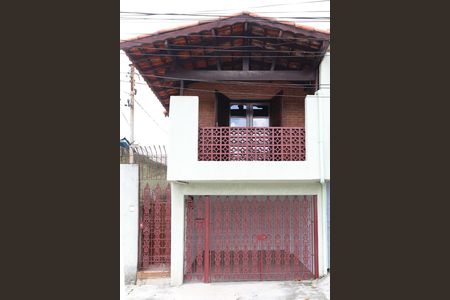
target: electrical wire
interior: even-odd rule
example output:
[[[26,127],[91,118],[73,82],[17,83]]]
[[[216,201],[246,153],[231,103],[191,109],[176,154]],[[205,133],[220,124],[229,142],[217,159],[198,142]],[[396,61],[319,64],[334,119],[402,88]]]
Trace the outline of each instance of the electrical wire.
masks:
[[[331,39],[327,38],[311,37],[307,36],[303,37],[272,37],[251,35],[217,35],[191,34],[183,34],[175,36],[178,37],[193,37],[214,38],[212,39],[221,38],[225,38],[248,39],[255,39],[262,40],[266,39],[275,40],[300,40],[302,41],[307,40],[328,41]],[[152,34],[148,34],[148,35],[136,38],[137,39],[143,39],[149,37],[151,37],[157,35],[156,33]],[[142,42],[131,40],[125,40],[121,39],[121,42],[130,42],[141,43],[142,45]]]
[[[193,18],[214,17],[216,21],[220,21],[228,19],[243,19],[247,20],[249,16],[242,15],[238,15],[234,16],[219,14],[203,14],[181,13],[168,13],[146,12],[120,12],[121,15],[120,18],[137,19],[155,19],[152,17],[160,17],[156,19],[159,20],[173,20],[171,19],[180,20],[184,20],[181,18],[172,18],[175,17],[193,17],[191,18],[184,18],[190,20],[197,20]],[[302,19],[306,20],[323,19],[330,19],[330,16],[279,16],[275,17],[259,16],[255,16],[255,18],[260,18],[267,19],[270,21],[273,21],[269,19],[293,19],[297,20]],[[161,17],[162,16],[171,16],[169,17]],[[295,11],[293,12],[291,11],[290,13],[295,13]],[[269,13],[275,13],[274,11]]]
[[[121,113],[125,120],[128,125],[130,125],[130,124],[127,118],[123,112],[121,110]]]
[[[136,99],[133,101],[138,104],[148,117],[158,126],[160,130],[167,134],[169,133],[161,127],[158,122],[157,123],[155,119],[154,121],[154,119]],[[142,83],[138,83],[136,84],[140,84]]]
[[[299,4],[305,4],[323,2],[330,2],[330,0],[313,0],[311,1],[304,1],[291,3],[287,3],[271,4],[253,7],[249,7],[242,9],[245,10],[259,8],[271,7],[284,6]],[[219,11],[226,11],[235,10],[233,9],[224,9],[220,10],[215,9],[211,10],[195,11],[198,13],[210,12]]]
[[[152,20],[197,20],[198,18],[211,17],[219,18],[220,19],[213,19],[217,21],[225,20],[229,18],[233,18],[233,20],[248,20],[248,17],[240,16],[235,17],[222,15],[202,15],[188,14],[166,13],[150,13],[128,12],[120,12],[123,14],[129,14],[124,16],[119,17],[123,19],[136,20],[141,20],[145,19]],[[301,16],[303,17],[297,16],[278,16],[274,19],[280,20],[281,19],[304,20],[319,20],[330,19],[330,16]],[[159,17],[160,16],[189,16],[194,18],[187,18]],[[262,17],[265,18],[274,18],[272,17]],[[207,19],[199,19],[202,21]],[[153,17],[157,17],[159,18],[151,18]],[[131,14],[135,14],[134,16]]]
[[[317,85],[314,83],[297,84],[293,83],[263,83],[243,81],[226,81],[210,80],[206,80],[198,79],[192,80],[185,78],[179,77],[163,76],[138,72],[142,77],[157,78],[172,80],[181,81],[179,80],[192,81],[204,82],[213,83],[223,84],[236,85],[244,85],[257,86],[261,86],[268,87],[266,86],[277,87],[314,87]],[[128,72],[119,72],[122,74],[128,74]],[[329,85],[328,83],[324,85]]]
[[[251,45],[242,45],[238,46],[232,45],[228,46],[224,45],[206,45],[200,44],[202,45],[188,44],[180,45],[172,44],[167,45],[171,47],[177,47],[169,49],[180,49],[182,48],[186,50],[196,49],[200,48],[205,49],[211,49],[228,50],[228,49],[237,51],[240,49],[233,49],[236,48],[254,48],[259,46]],[[294,43],[291,41],[289,42],[272,42],[266,45],[273,46],[280,46],[291,45]],[[146,49],[153,49],[164,50],[169,48],[150,47],[151,44],[143,44],[142,46]],[[318,40],[313,38],[304,37],[303,40]],[[318,39],[324,41],[330,41],[330,39]],[[251,50],[257,51],[261,51],[263,50],[253,49]],[[121,40],[127,43],[127,40]],[[204,36],[210,38],[212,36]],[[135,42],[141,44],[143,42]],[[259,38],[255,36],[254,38]],[[276,37],[272,39],[277,39]],[[129,41],[130,43],[134,41]]]
[[[205,47],[201,45],[195,46],[197,45],[189,45],[190,47],[185,48],[185,46],[170,45],[170,48],[146,47],[145,46],[145,50],[151,50],[166,51],[170,52],[175,51],[191,51],[196,50],[194,51],[205,50],[215,52],[227,52],[236,53],[249,52],[254,53],[252,52],[259,53],[295,53],[302,52],[300,53],[323,54],[327,52],[318,51],[296,50],[271,50],[261,49],[263,50],[258,49],[227,49],[212,47]],[[255,46],[250,45],[245,47],[249,48],[250,47],[255,48]],[[238,47],[240,48],[240,46],[233,46],[228,48]],[[274,44],[270,44],[271,47]],[[176,47],[178,48],[171,48]],[[157,54],[159,53],[154,53]],[[176,54],[179,55],[181,54]]]
[[[240,9],[238,10],[241,11],[246,11],[244,10],[263,8],[270,7],[287,6],[291,5],[302,4],[319,3],[330,2],[330,0],[317,0],[313,1],[305,1],[289,3],[285,3],[271,4],[258,6],[248,7]],[[232,11],[236,11],[236,9],[214,9],[210,10],[205,10],[189,12],[188,14],[197,14],[212,13],[217,12]],[[257,13],[262,13],[260,12],[259,12]]]
[[[317,55],[313,54],[301,55],[262,55],[260,56],[256,55],[250,56],[252,55],[191,55],[173,54],[169,54],[147,53],[130,53],[129,55],[126,53],[122,53],[128,56],[130,55],[135,56],[148,56],[169,57],[192,58],[262,58],[299,58],[303,57],[308,58],[318,57],[322,57],[326,52],[320,53],[320,51]],[[253,51],[256,52],[258,51]]]
[[[145,22],[156,23],[174,23],[182,21],[187,21],[196,22],[197,20],[197,24],[196,23],[192,24],[185,24],[187,25],[199,25],[198,22],[203,22],[207,23],[210,22],[219,21],[221,20],[213,19],[186,19],[166,18],[152,19],[146,18],[136,19],[138,18],[133,19],[121,18],[123,20],[119,20],[123,23],[141,23]],[[303,19],[302,18],[301,23],[330,23],[330,20],[318,20],[320,19],[314,20]],[[288,22],[297,23],[293,20],[291,19],[285,19],[287,20],[280,20],[283,22]],[[237,18],[236,20],[239,20],[244,21],[248,19],[241,19]],[[300,24],[295,24],[298,25],[302,25]],[[299,22],[299,20],[296,21]]]
[[[204,92],[209,92],[213,93],[217,92],[214,90],[209,90],[192,88],[167,86],[150,84],[151,87],[170,88],[168,89],[188,90]],[[230,91],[232,92],[228,92],[228,94],[232,94],[252,96],[271,97],[274,95],[270,94],[251,93],[243,92],[236,92]],[[306,94],[305,96],[293,95],[287,95],[283,94],[283,97],[298,98],[306,98]],[[136,84],[139,84],[149,86],[149,84],[145,83],[136,82]],[[322,96],[316,95],[316,97],[323,98],[329,98],[329,96]],[[126,81],[122,81],[121,79],[121,82],[128,82]]]

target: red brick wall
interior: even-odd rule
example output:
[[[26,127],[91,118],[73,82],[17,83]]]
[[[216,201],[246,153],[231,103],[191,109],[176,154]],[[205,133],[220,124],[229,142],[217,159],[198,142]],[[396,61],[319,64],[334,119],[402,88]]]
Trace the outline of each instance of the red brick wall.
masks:
[[[283,97],[282,120],[282,127],[304,127],[305,122],[305,111],[304,98]],[[292,94],[287,94],[290,95]]]
[[[289,88],[273,86],[269,84],[265,86],[259,84],[255,86],[238,84],[234,85],[230,84],[209,83],[203,82],[199,82],[188,85],[189,88],[209,91],[185,90],[184,95],[195,96],[199,96],[199,127],[211,127],[215,126],[215,100],[214,91],[216,90],[224,94],[228,97],[235,100],[242,99],[268,100],[275,96],[279,91],[283,90],[282,109],[282,126],[287,127],[304,127],[304,116],[305,112],[304,105],[304,96],[306,95],[303,89],[299,88]],[[289,95],[301,96],[299,97],[286,97]],[[263,97],[259,94],[268,95]]]

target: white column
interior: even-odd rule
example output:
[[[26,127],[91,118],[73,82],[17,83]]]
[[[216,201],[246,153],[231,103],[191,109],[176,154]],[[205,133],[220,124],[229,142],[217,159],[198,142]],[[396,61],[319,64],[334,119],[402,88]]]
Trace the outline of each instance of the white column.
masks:
[[[327,51],[319,67],[319,90],[316,92],[317,102],[319,106],[319,121],[318,123],[320,135],[319,139],[320,173],[320,182],[322,186],[321,191],[321,209],[317,211],[321,218],[321,222],[320,224],[321,230],[319,234],[322,238],[322,245],[320,249],[320,261],[323,261],[320,265],[320,274],[324,275],[329,265],[328,258],[328,237],[327,192],[326,182],[330,180],[330,142],[329,135],[330,103],[330,53]]]
[[[327,244],[328,248],[327,251],[328,257],[328,261],[327,259],[328,264],[327,268],[330,268],[331,265],[330,260],[330,182],[328,181],[326,186],[327,188],[327,197],[326,201],[327,205]]]
[[[178,286],[183,283],[184,259],[184,207],[185,203],[184,202],[183,185],[181,184],[172,182],[171,185],[171,286]]]
[[[324,91],[328,91],[329,94],[330,86],[330,54],[331,53],[327,52],[324,57],[320,65],[319,70],[319,89],[322,93],[322,89]]]
[[[322,229],[322,233],[321,231],[322,239],[322,245],[321,258],[323,262],[321,270],[321,275],[325,275],[327,273],[328,263],[328,232],[327,209],[327,194],[326,183],[324,183],[321,187],[321,195],[322,193],[321,201],[322,205],[321,206],[321,211],[318,210],[318,214],[322,214],[322,223],[321,221]]]
[[[190,177],[186,174],[196,171],[194,163],[197,163],[198,151],[198,144],[199,100],[198,96],[171,96],[170,101],[169,131],[168,150],[168,160],[167,179],[170,181],[177,180],[181,177]]]
[[[120,241],[121,261],[124,274],[124,279],[126,284],[135,283],[136,279],[137,266],[138,262],[138,229],[139,187],[139,168],[137,164],[121,164],[120,167]]]

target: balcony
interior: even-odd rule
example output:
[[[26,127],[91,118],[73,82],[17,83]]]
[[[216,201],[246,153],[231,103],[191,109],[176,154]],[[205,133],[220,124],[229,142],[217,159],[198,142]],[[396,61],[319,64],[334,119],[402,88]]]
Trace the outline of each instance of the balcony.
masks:
[[[199,127],[199,98],[195,96],[172,96],[170,104],[167,177],[169,181],[190,182],[233,182],[240,185],[244,181],[260,182],[307,181],[314,181],[320,179],[319,144],[319,138],[318,97],[308,96],[305,100],[305,127]]]
[[[306,156],[305,137],[305,129],[300,127],[204,127],[199,128],[198,157],[198,161],[304,161]]]

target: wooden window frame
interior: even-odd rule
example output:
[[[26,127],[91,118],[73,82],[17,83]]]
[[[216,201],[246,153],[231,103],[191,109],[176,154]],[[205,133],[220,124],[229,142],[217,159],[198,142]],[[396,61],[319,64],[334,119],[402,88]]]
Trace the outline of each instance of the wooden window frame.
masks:
[[[232,100],[229,104],[230,109],[229,110],[229,124],[231,124],[231,106],[234,105],[247,105],[246,114],[246,127],[254,127],[253,124],[253,105],[267,105],[268,107],[268,115],[267,117],[269,121],[269,125],[266,127],[270,127],[270,117],[271,119],[270,110],[270,101],[258,100],[257,101],[251,100],[242,100],[238,101]]]

